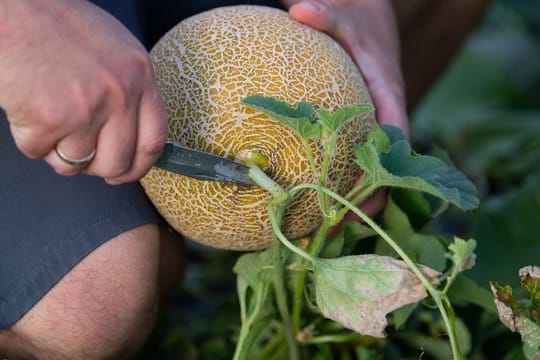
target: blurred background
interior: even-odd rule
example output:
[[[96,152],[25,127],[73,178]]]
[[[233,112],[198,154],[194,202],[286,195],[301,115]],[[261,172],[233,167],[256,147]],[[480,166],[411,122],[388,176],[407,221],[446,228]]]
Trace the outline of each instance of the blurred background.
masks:
[[[540,1],[500,0],[494,2],[481,23],[452,62],[412,114],[413,140],[417,148],[435,152],[448,159],[475,181],[482,199],[480,208],[473,213],[461,215],[448,214],[448,227],[460,226],[466,234],[478,240],[477,265],[470,274],[480,284],[486,285],[488,280],[518,284],[517,270],[524,265],[540,264]]]
[[[477,210],[465,214],[450,209],[431,226],[443,232],[477,240],[477,265],[467,273],[480,287],[487,289],[489,280],[519,287],[518,269],[527,265],[540,265],[540,0],[496,0],[489,3],[480,1],[479,12],[472,18],[444,11],[437,13],[438,19],[453,22],[452,30],[458,41],[447,33],[449,46],[446,53],[430,48],[428,42],[416,41],[414,32],[405,32],[412,37],[406,41],[405,48],[423,56],[404,60],[405,78],[413,82],[417,70],[431,67],[435,70],[424,83],[413,85],[409,96],[413,147],[421,153],[437,155],[466,173],[477,185],[482,203]],[[232,266],[239,254],[208,249],[189,242],[189,263],[185,279],[179,286],[173,300],[161,313],[159,325],[142,356],[146,359],[230,359],[234,346],[234,335],[238,327],[238,310]],[[510,332],[498,322],[493,312],[474,304],[463,302],[458,309],[470,338],[469,359],[522,359],[519,336]],[[151,37],[155,41],[160,31],[172,27],[173,15],[170,19],[163,19]],[[389,337],[385,348],[408,347],[401,339]],[[422,355],[422,359],[439,359],[436,348]],[[392,358],[389,351],[383,352],[372,359]],[[466,39],[457,33],[474,29]],[[416,319],[422,319],[428,313],[419,313]],[[431,41],[446,41],[435,36]],[[410,16],[410,24],[414,24],[415,18]]]

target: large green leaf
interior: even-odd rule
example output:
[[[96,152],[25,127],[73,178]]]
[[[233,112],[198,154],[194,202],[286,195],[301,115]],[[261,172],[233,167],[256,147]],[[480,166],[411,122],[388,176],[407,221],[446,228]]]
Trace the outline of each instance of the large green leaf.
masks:
[[[402,138],[395,136],[396,128],[388,127],[383,127],[383,131],[377,127],[369,133],[366,143],[356,146],[356,152],[357,163],[365,173],[365,181],[369,184],[386,187],[401,187],[421,191],[449,202],[463,210],[469,210],[477,207],[478,199],[475,186],[459,171],[434,156],[420,155],[413,151],[407,141]],[[392,139],[385,132],[385,130],[392,134]]]

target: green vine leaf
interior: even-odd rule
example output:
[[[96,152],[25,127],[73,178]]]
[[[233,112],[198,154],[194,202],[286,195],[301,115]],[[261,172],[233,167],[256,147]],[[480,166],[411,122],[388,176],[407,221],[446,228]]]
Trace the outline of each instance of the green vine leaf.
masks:
[[[289,127],[305,140],[317,138],[321,138],[322,127],[316,120],[316,115],[314,106],[310,103],[306,102],[301,102],[297,104],[296,108],[286,102],[278,100],[272,97],[268,97],[257,95],[253,95],[247,97],[242,100],[242,104],[259,111],[281,122]]]
[[[474,253],[476,246],[476,241],[472,239],[464,240],[456,236],[453,243],[448,246],[448,248],[451,252],[451,258],[454,265],[458,272],[460,272],[471,269],[475,265],[476,256]]]
[[[271,270],[273,266],[271,254],[267,251],[248,253],[238,258],[233,270],[237,275],[237,290],[243,319],[252,322],[271,311],[267,302],[267,297],[271,284]]]
[[[463,210],[470,210],[478,206],[478,200],[476,188],[462,173],[435,157],[426,155],[420,155],[413,151],[407,141],[401,136],[397,136],[397,128],[385,126],[381,128],[376,126],[369,134],[367,141],[363,144],[356,147],[355,151],[357,164],[361,167],[365,174],[364,182],[368,185],[372,184],[383,187],[401,187],[421,191],[451,203]]]
[[[369,104],[357,104],[355,105],[343,106],[334,111],[332,111],[325,109],[317,109],[316,114],[318,117],[318,121],[326,128],[332,132],[336,132],[344,125],[355,117],[368,112],[373,111],[373,106]]]
[[[313,265],[315,294],[318,307],[324,316],[337,322],[344,326],[361,334],[377,337],[384,337],[384,330],[387,324],[386,314],[407,304],[415,303],[426,297],[426,291],[423,285],[405,263],[391,257],[372,255],[360,255],[329,259],[318,259]],[[440,273],[426,267],[421,267],[429,278],[435,279]]]

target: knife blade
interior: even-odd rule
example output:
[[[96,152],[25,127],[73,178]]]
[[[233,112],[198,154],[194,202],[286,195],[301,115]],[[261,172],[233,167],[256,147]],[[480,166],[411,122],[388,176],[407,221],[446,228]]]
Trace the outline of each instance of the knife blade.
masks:
[[[255,185],[248,175],[250,168],[235,161],[221,157],[217,155],[193,149],[172,141],[167,141],[161,156],[155,164],[158,167],[171,172],[201,180],[217,181],[224,182],[235,183],[247,186],[251,186]]]

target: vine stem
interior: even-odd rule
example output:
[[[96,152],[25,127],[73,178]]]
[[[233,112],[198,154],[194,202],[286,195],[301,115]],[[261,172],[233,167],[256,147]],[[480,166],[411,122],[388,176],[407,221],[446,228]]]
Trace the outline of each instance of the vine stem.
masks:
[[[299,354],[288,305],[286,289],[284,285],[284,279],[282,262],[281,243],[300,256],[315,260],[311,256],[288,241],[281,231],[281,223],[285,210],[291,199],[291,193],[287,191],[273,180],[255,164],[250,164],[249,176],[257,185],[270,192],[271,197],[268,203],[268,212],[272,225],[274,236],[274,262],[273,281],[277,306],[283,322],[283,326],[289,352],[289,359],[294,360],[299,360]]]
[[[332,197],[354,213],[383,238],[394,250],[410,268],[424,286],[437,305],[447,330],[454,359],[459,360],[463,359],[459,346],[454,326],[449,314],[453,314],[453,310],[443,294],[436,289],[418,267],[389,235],[368,216],[349,201],[338,194],[318,184],[312,184],[306,183],[298,185],[288,192],[271,179],[257,165],[251,165],[250,170],[250,176],[257,184],[270,192],[272,197],[269,203],[268,211],[275,237],[279,241],[275,241],[275,261],[274,284],[276,292],[276,299],[284,324],[284,328],[289,348],[289,355],[291,359],[299,359],[298,350],[295,339],[290,315],[287,304],[287,299],[283,276],[280,247],[281,243],[297,255],[310,262],[316,262],[317,258],[292,244],[281,231],[281,219],[292,195],[303,189],[312,189]]]
[[[306,257],[301,261],[300,270],[297,275],[295,288],[294,290],[293,299],[292,318],[293,326],[296,332],[300,332],[301,320],[302,300],[304,292],[306,275],[307,275],[307,270],[305,266]],[[310,244],[308,251],[308,255],[316,257],[321,247],[326,234],[329,228],[333,222],[325,217],[322,225]]]
[[[271,201],[268,209],[269,217],[275,234],[282,244],[286,246],[290,250],[299,256],[310,262],[317,262],[316,258],[312,256],[305,251],[297,247],[288,240],[285,236],[281,230],[279,217],[277,214],[281,212],[276,211]]]
[[[322,191],[342,204],[351,210],[376,232],[380,236],[386,241],[410,268],[412,271],[422,283],[435,302],[440,312],[447,330],[453,355],[455,360],[462,360],[463,356],[461,353],[454,327],[448,313],[447,306],[450,307],[448,302],[444,303],[440,293],[431,283],[418,267],[393,239],[367,215],[350,202],[336,193],[326,188],[322,188],[317,184],[306,184],[299,184],[290,191],[293,192],[303,189],[312,189]]]
[[[328,195],[317,189],[318,196],[322,213],[324,218],[323,223],[315,236],[310,243],[308,250],[308,255],[316,257],[321,248],[328,230],[332,224],[335,224],[336,214],[330,216],[330,209],[328,201]],[[300,265],[300,269],[296,278],[296,283],[293,295],[293,299],[292,318],[293,326],[296,332],[300,331],[301,322],[302,300],[307,272],[305,265],[305,256]],[[336,132],[329,132],[324,138],[324,144],[323,159],[321,169],[319,176],[319,188],[326,186],[328,179],[330,162],[337,140],[337,136]],[[309,152],[313,175],[317,174],[315,163],[311,152]],[[291,191],[292,197],[296,193]]]
[[[299,360],[299,354],[296,339],[294,334],[290,315],[288,305],[286,291],[284,284],[281,250],[280,241],[275,240],[274,245],[274,275],[273,279],[277,305],[282,319],[289,352],[289,359],[294,360]]]

